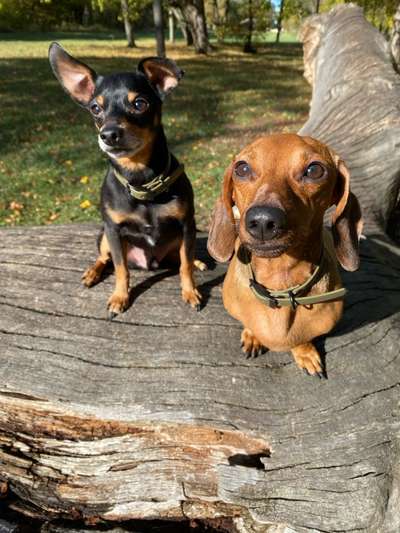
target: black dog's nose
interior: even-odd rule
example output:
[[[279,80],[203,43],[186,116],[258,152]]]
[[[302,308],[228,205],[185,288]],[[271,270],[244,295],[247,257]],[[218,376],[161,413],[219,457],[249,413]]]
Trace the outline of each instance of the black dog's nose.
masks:
[[[252,237],[258,240],[266,241],[277,237],[287,229],[287,222],[286,213],[281,209],[276,207],[254,206],[249,209],[246,214],[245,221],[246,228]]]
[[[100,132],[100,137],[104,142],[105,143],[110,146],[116,146],[120,142],[123,135],[123,130],[117,126],[109,126],[105,128]]]

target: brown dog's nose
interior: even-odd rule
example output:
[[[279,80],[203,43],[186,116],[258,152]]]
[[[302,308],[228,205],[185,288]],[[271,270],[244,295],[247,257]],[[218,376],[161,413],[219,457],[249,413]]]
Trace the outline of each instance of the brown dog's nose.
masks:
[[[120,141],[122,137],[123,133],[123,129],[117,126],[108,126],[101,131],[100,136],[100,137],[104,142],[105,143],[110,146],[117,146]]]
[[[286,213],[281,209],[276,207],[254,206],[247,211],[245,218],[245,224],[247,230],[254,239],[265,241],[278,237],[287,229],[287,222]]]

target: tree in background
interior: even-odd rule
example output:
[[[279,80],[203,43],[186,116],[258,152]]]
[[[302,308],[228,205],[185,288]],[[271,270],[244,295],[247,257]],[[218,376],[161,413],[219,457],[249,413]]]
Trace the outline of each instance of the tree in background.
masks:
[[[132,23],[131,22],[129,12],[129,5],[128,0],[121,0],[121,9],[125,32],[127,40],[128,46],[129,47],[134,47],[136,46],[134,38]]]
[[[209,25],[212,29],[218,42],[221,43],[224,41],[227,32],[228,24],[228,18],[230,11],[232,0],[205,0],[205,9],[207,21]]]
[[[191,35],[196,53],[201,54],[205,54],[209,51],[210,47],[205,13],[204,0],[171,0],[170,2],[172,7],[179,12],[179,18],[185,21],[186,27]]]
[[[157,53],[158,57],[165,57],[165,41],[164,26],[163,11],[162,0],[153,0],[153,12],[155,31],[156,35]]]
[[[280,36],[282,29],[282,24],[284,13],[285,4],[285,0],[280,0],[279,12],[277,21],[277,25],[276,42],[278,43],[280,40]]]

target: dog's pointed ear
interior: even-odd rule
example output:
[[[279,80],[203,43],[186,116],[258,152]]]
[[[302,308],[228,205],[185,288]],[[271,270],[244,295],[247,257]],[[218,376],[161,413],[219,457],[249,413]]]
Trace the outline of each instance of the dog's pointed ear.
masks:
[[[237,235],[235,221],[232,209],[233,203],[232,193],[233,191],[232,180],[233,162],[225,172],[223,181],[222,192],[216,203],[212,216],[207,245],[208,251],[213,258],[219,262],[225,262],[230,260],[233,254],[235,242]]]
[[[176,63],[170,59],[158,57],[149,57],[141,60],[138,66],[138,71],[143,73],[151,85],[156,91],[161,100],[178,85],[184,74],[184,71],[178,67]]]
[[[333,203],[337,206],[332,215],[332,228],[336,255],[339,262],[344,269],[348,271],[354,271],[358,269],[359,265],[359,241],[363,225],[361,208],[357,198],[350,190],[350,174],[344,162],[335,154],[332,155],[335,162],[337,171],[337,182],[334,190]]]
[[[79,105],[86,106],[92,99],[94,94],[97,75],[91,68],[71,56],[57,43],[53,42],[49,48],[49,59],[53,72],[64,89]]]

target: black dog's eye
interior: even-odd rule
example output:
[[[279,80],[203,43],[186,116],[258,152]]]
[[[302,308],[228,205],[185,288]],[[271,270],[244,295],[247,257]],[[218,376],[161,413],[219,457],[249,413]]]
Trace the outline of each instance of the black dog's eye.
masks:
[[[309,165],[306,170],[303,176],[311,181],[314,181],[320,179],[324,176],[326,171],[325,169],[320,163],[314,162]]]
[[[90,109],[92,113],[92,114],[96,116],[100,114],[102,110],[98,104],[95,103],[91,105]]]
[[[142,97],[137,97],[134,101],[132,105],[135,113],[142,113],[146,111],[148,109],[149,105],[149,103]]]
[[[240,161],[235,164],[235,166],[234,171],[236,175],[237,176],[241,178],[245,178],[250,176],[252,172],[250,165],[246,162],[244,161]]]

